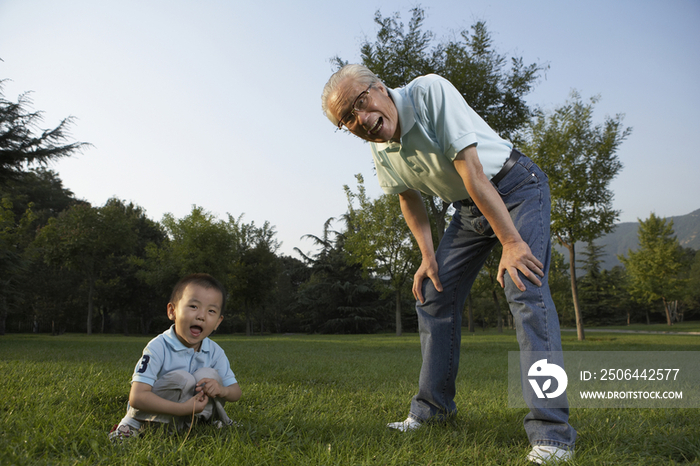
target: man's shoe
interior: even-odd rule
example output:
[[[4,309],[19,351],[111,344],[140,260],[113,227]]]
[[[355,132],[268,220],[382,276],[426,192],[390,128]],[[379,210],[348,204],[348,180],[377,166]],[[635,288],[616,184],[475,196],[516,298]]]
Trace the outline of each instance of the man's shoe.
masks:
[[[396,422],[387,424],[388,429],[389,428],[398,430],[402,432],[414,431],[419,429],[423,424],[414,418],[409,416],[405,421],[400,422]]]
[[[573,459],[573,451],[551,446],[545,446],[539,445],[533,447],[527,457],[528,461],[538,464],[548,465],[562,463]]]

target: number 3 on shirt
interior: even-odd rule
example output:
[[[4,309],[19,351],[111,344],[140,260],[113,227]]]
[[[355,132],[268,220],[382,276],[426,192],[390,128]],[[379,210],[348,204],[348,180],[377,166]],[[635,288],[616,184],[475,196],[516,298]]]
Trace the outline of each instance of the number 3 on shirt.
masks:
[[[144,355],[141,361],[141,363],[139,367],[137,372],[140,373],[144,373],[147,369],[148,364],[150,360],[150,356],[146,355]]]

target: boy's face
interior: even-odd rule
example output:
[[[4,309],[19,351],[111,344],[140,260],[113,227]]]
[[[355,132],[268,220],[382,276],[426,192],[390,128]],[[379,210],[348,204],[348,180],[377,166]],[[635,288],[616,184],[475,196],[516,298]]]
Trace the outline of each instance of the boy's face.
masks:
[[[192,283],[187,285],[180,300],[175,304],[169,303],[167,309],[168,318],[175,323],[175,331],[180,341],[187,347],[199,351],[202,341],[217,329],[223,319],[221,306],[223,298],[220,291],[215,288],[207,288]]]

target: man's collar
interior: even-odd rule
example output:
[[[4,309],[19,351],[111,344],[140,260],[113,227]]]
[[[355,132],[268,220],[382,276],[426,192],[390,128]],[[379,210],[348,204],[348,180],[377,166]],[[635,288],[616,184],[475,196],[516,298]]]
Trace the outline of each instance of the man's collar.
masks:
[[[415,120],[413,107],[406,97],[404,92],[404,88],[400,88],[397,90],[391,89],[387,87],[387,90],[397,109],[401,132],[400,136],[403,140],[403,136],[412,128],[415,123]]]

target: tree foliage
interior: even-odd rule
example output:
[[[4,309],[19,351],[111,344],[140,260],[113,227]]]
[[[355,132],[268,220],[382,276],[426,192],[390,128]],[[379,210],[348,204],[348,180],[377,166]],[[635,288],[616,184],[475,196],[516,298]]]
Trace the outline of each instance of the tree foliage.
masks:
[[[399,12],[385,18],[378,10],[373,20],[378,27],[376,41],[365,40],[360,49],[361,61],[391,88],[404,86],[417,77],[432,73],[438,74],[452,82],[472,108],[488,122],[490,126],[506,138],[511,138],[528,120],[531,113],[524,96],[531,92],[541,72],[546,69],[546,65],[534,63],[525,66],[521,57],[508,57],[494,50],[491,34],[483,21],[478,21],[469,29],[458,31],[451,39],[435,42],[435,34],[431,31],[424,31],[425,11],[418,6],[410,10],[411,18],[406,29],[401,21]],[[339,67],[347,63],[336,56],[333,62]]]
[[[580,311],[576,281],[576,257],[575,244],[580,241],[589,242],[613,229],[620,212],[612,208],[613,193],[608,186],[623,167],[616,153],[621,143],[631,134],[631,128],[624,128],[622,124],[623,116],[606,117],[602,124],[593,124],[594,105],[599,101],[596,96],[587,103],[583,102],[579,94],[572,91],[570,100],[550,113],[538,111],[525,133],[527,142],[524,146],[525,150],[538,165],[546,169],[549,179],[552,202],[551,219],[551,234],[568,250],[573,300],[579,340],[584,340],[583,322]]]
[[[86,147],[86,143],[74,142],[66,143],[69,137],[69,127],[73,120],[69,117],[64,119],[54,129],[40,130],[39,125],[42,119],[42,113],[28,110],[32,102],[27,93],[20,95],[17,102],[11,102],[5,98],[3,90],[3,81],[0,81],[0,183],[4,183],[11,179],[15,178],[28,166],[32,164],[46,165],[50,161],[69,156]]]
[[[646,221],[639,220],[639,228],[638,232],[639,248],[635,251],[629,250],[627,256],[618,256],[620,260],[625,266],[630,277],[630,294],[637,302],[650,304],[662,302],[668,325],[673,323],[669,306],[670,301],[679,299],[684,281],[678,276],[682,266],[682,250],[673,231],[673,221],[661,218],[652,213]]]
[[[331,229],[331,223],[336,219],[330,218],[325,223],[322,236],[306,235],[305,238],[312,240],[318,249],[314,255],[308,255],[296,250],[305,260],[311,271],[310,279],[300,287],[296,305],[299,315],[303,315],[302,325],[303,331],[326,333],[373,333],[383,328],[386,323],[382,320],[385,310],[381,303],[372,278],[364,274],[361,266],[349,260],[349,253],[345,248],[345,235]]]
[[[393,88],[404,86],[417,77],[432,73],[438,74],[452,82],[469,105],[496,131],[504,138],[515,140],[520,129],[526,124],[532,113],[524,97],[532,90],[541,73],[547,69],[546,65],[535,63],[525,65],[521,57],[508,57],[496,51],[489,31],[483,21],[476,22],[470,29],[461,30],[450,39],[437,41],[433,32],[424,30],[425,12],[421,7],[413,7],[407,28],[403,25],[399,12],[385,18],[380,11],[375,12],[374,21],[378,28],[375,41],[365,40],[360,47],[361,62],[376,74],[388,87]],[[437,244],[441,240],[445,227],[449,205],[438,198],[427,197],[426,201],[431,217]],[[348,63],[337,55],[332,61],[339,68]]]
[[[112,199],[100,208],[94,208],[88,205],[76,205],[62,212],[58,217],[50,219],[48,223],[37,235],[33,245],[40,250],[45,262],[49,265],[66,268],[81,274],[84,278],[87,289],[87,333],[91,334],[93,330],[94,300],[97,280],[113,267],[115,261],[122,261],[136,250],[137,234],[130,221],[130,210],[134,211],[134,206],[125,206],[120,200]]]
[[[350,261],[361,265],[365,271],[379,279],[375,282],[395,297],[396,334],[400,336],[402,332],[402,297],[407,291],[413,272],[420,262],[420,252],[411,238],[411,233],[403,217],[398,196],[383,195],[371,201],[367,196],[362,175],[357,174],[357,192],[353,192],[346,184],[344,188],[348,203],[348,211],[345,217],[347,229],[345,233],[345,248],[348,252]]]
[[[590,241],[583,254],[585,259],[582,263],[582,268],[585,274],[579,281],[578,288],[581,293],[580,301],[582,318],[587,322],[594,325],[616,325],[623,322],[625,313],[630,316],[626,305],[628,301],[626,288],[624,282],[624,275],[622,269],[606,270],[601,267],[603,252],[603,246]]]

